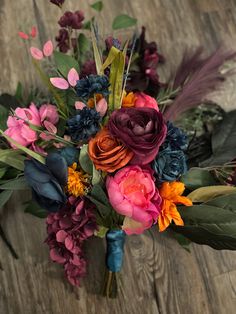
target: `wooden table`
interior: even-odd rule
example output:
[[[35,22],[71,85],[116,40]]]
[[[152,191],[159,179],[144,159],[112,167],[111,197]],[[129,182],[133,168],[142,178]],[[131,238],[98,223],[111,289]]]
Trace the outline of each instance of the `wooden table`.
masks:
[[[236,253],[228,251],[219,252],[205,246],[191,245],[191,254],[181,248],[168,234],[159,234],[155,228],[139,236],[132,236],[127,239],[124,264],[121,276],[121,284],[119,296],[116,300],[108,300],[98,295],[102,283],[104,268],[105,243],[98,239],[89,240],[86,249],[89,261],[88,275],[80,288],[73,288],[64,279],[61,267],[49,261],[47,246],[43,242],[46,235],[44,221],[23,213],[20,204],[23,196],[18,193],[3,212],[3,225],[10,239],[20,256],[20,260],[14,260],[2,242],[0,242],[0,259],[2,268],[0,272],[0,314],[63,314],[92,313],[147,314],[145,313],[192,314],[234,314],[236,310]],[[207,52],[211,51],[223,41],[226,47],[236,49],[236,1],[232,0],[115,0],[104,0],[104,10],[99,18],[102,32],[107,35],[114,16],[120,13],[127,13],[138,18],[140,26],[146,24],[148,37],[158,42],[162,53],[166,56],[167,61],[165,69],[161,71],[163,79],[167,76],[171,68],[178,63],[185,48],[201,44],[205,46]],[[46,0],[0,0],[0,92],[14,91],[18,81],[22,81],[27,89],[38,82],[35,71],[33,70],[27,49],[17,35],[17,30],[26,30],[35,24],[40,29],[39,45],[56,34],[57,28],[56,22],[60,14],[59,10]],[[235,108],[235,80],[231,80],[222,91],[215,94],[214,99],[227,108]],[[85,10],[86,16],[91,16],[92,12],[86,1],[66,0],[68,8]]]

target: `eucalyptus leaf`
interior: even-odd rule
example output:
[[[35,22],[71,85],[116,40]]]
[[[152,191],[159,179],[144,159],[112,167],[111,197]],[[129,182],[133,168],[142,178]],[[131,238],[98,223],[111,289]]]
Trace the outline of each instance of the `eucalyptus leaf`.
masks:
[[[85,146],[84,144],[80,150],[79,161],[80,165],[85,172],[91,175],[93,174],[93,164],[88,154],[88,145],[86,144]]]
[[[12,143],[15,146],[19,149],[21,150],[30,156],[42,163],[45,164],[45,158],[43,157],[39,154],[23,146],[8,136],[1,130],[0,129],[0,134],[8,140],[8,142]]]
[[[89,6],[92,6],[90,7],[99,12],[103,9],[103,2],[101,1],[97,1]]]
[[[61,74],[65,77],[67,77],[68,73],[71,68],[75,68],[78,72],[79,70],[79,65],[78,63],[73,57],[57,51],[54,51],[53,56],[54,54],[54,58],[57,68]]]
[[[212,138],[212,150],[213,152],[212,157],[202,163],[203,166],[210,165],[221,165],[225,163],[233,160],[236,156],[236,144],[235,146],[236,138],[236,110],[226,113],[224,118],[218,126],[218,127],[214,132]]]
[[[17,150],[9,149],[0,149],[0,162],[22,171],[24,170],[24,164],[25,156],[22,156],[21,152]]]
[[[101,171],[97,170],[96,169],[94,165],[93,166],[92,180],[92,184],[95,185],[99,184],[102,180],[102,175]]]
[[[203,204],[191,206],[189,207],[179,206],[178,209],[184,221],[184,226],[179,226],[171,225],[171,227],[174,231],[183,235],[192,241],[201,244],[205,244],[217,249],[223,249],[236,250],[236,192],[225,196],[218,197]]]
[[[114,18],[112,25],[112,29],[115,30],[119,29],[126,28],[133,26],[135,26],[137,23],[137,19],[131,17],[125,14],[121,14]]]
[[[173,232],[173,236],[179,244],[183,248],[187,251],[190,252],[190,247],[189,247],[191,243],[191,241],[187,238],[181,234],[179,233]]]
[[[33,215],[34,216],[41,218],[46,218],[48,214],[48,212],[44,209],[41,208],[36,202],[32,201],[31,201],[26,204],[26,207],[24,211],[25,213],[29,213]]]
[[[195,190],[188,195],[188,198],[192,200],[192,202],[206,202],[209,200],[213,199],[218,196],[225,195],[232,193],[236,193],[236,187],[230,186],[219,185],[217,186],[212,186],[202,187]]]
[[[24,190],[29,189],[29,187],[24,177],[20,177],[20,178],[13,179],[8,181],[8,182],[1,185],[0,186],[0,190]]]
[[[217,182],[213,175],[207,170],[201,168],[193,167],[194,168],[190,168],[188,172],[181,177],[181,181],[184,183],[186,188],[190,190],[194,190],[198,188],[206,186],[215,185],[217,184]]]

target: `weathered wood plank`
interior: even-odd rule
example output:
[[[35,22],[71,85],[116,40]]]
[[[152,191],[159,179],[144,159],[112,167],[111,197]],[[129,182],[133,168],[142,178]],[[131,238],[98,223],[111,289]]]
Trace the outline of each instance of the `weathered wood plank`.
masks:
[[[134,236],[127,238],[124,266],[121,275],[120,295],[116,300],[106,300],[99,295],[104,273],[105,243],[97,238],[87,242],[86,250],[89,261],[88,277],[84,280],[82,288],[73,288],[65,281],[60,267],[49,261],[48,250],[43,241],[46,235],[44,221],[23,213],[19,205],[22,196],[17,195],[4,211],[2,223],[10,239],[20,256],[20,260],[13,260],[4,245],[0,241],[0,313],[7,314],[38,314],[111,313],[128,314],[155,313],[234,314],[236,306],[236,252],[217,252],[210,248],[192,245],[191,254],[180,248],[176,242],[167,235],[159,234],[155,227],[141,236]],[[115,1],[103,0],[105,8],[99,19],[101,34],[107,35],[114,16],[120,13],[128,13],[139,19],[139,25],[146,25],[149,39],[156,40],[167,60],[165,68],[161,72],[163,79],[167,77],[172,66],[177,64],[185,48],[201,44],[205,46],[207,51],[212,51],[222,40],[227,48],[236,48],[236,3],[232,0],[157,0]],[[0,0],[0,67],[2,71],[0,78],[0,91],[14,91],[18,81],[22,81],[27,88],[38,81],[30,61],[27,49],[17,35],[18,30],[28,30],[34,23],[38,26],[41,36],[35,41],[39,48],[46,39],[54,37],[58,29],[56,22],[60,15],[60,11],[46,0],[20,0],[16,1]],[[213,98],[226,107],[235,108],[235,79],[224,86],[224,90]],[[87,16],[91,16],[92,12],[86,1],[66,0],[69,9],[77,8],[85,11]]]

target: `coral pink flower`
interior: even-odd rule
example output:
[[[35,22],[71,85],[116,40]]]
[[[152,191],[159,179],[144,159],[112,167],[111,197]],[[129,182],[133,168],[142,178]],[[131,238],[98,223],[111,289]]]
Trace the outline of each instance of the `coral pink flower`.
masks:
[[[123,225],[123,230],[128,234],[140,234],[146,229],[150,228],[157,221],[160,211],[161,198],[155,186],[154,180],[151,169],[146,167],[142,168],[139,166],[127,166],[116,173],[114,177],[110,176],[107,177],[106,185],[110,202],[114,209],[120,214],[126,216]]]
[[[24,146],[27,146],[31,144],[37,140],[37,133],[28,126],[26,122],[28,122],[32,124],[37,126],[41,126],[41,122],[39,113],[37,107],[32,102],[29,108],[16,108],[15,112],[15,116],[9,116],[7,122],[8,129],[5,132],[6,136],[7,135],[17,142]],[[14,144],[10,144],[14,148],[16,148]]]
[[[156,100],[152,97],[142,92],[138,92],[140,93],[135,93],[136,101],[135,99],[134,107],[138,108],[139,107],[147,107],[155,109],[158,111],[159,111],[158,104]]]
[[[39,112],[41,121],[43,124],[45,120],[55,125],[58,123],[59,119],[58,110],[57,112],[57,107],[53,105],[49,104],[45,104],[40,107]]]

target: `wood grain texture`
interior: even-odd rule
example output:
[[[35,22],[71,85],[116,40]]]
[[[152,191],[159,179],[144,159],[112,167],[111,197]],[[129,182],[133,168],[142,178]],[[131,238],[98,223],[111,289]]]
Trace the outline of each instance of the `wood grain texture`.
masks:
[[[64,279],[61,267],[50,262],[48,255],[48,248],[43,244],[46,234],[44,221],[23,213],[21,207],[22,195],[18,194],[9,203],[2,213],[2,224],[19,255],[20,260],[13,260],[4,244],[0,241],[0,314],[78,314],[110,313],[119,314],[159,314],[234,314],[236,310],[236,252],[223,251],[219,252],[205,246],[191,245],[191,254],[182,249],[168,234],[159,234],[155,228],[146,232],[141,236],[130,236],[126,241],[124,266],[119,279],[120,286],[119,297],[115,300],[107,300],[99,295],[104,273],[105,243],[99,239],[92,239],[87,243],[86,250],[89,262],[88,275],[81,288],[73,288]],[[232,0],[118,0],[104,0],[104,10],[99,18],[100,29],[103,35],[108,34],[114,16],[120,13],[127,13],[138,18],[139,24],[147,27],[148,38],[158,42],[161,52],[166,56],[167,62],[164,68],[160,70],[163,80],[169,75],[170,69],[178,63],[185,48],[202,44],[209,53],[222,42],[228,49],[236,49],[236,2]],[[34,23],[40,29],[40,35],[37,43],[39,47],[46,39],[53,38],[57,32],[57,21],[61,12],[46,0],[0,0],[0,92],[14,91],[18,81],[22,81],[27,88],[39,83],[28,54],[28,49],[16,35],[18,30],[28,31]],[[221,91],[211,97],[228,109],[236,106],[235,78],[232,78]],[[66,0],[68,9],[83,9],[88,17],[93,13],[86,1]]]

